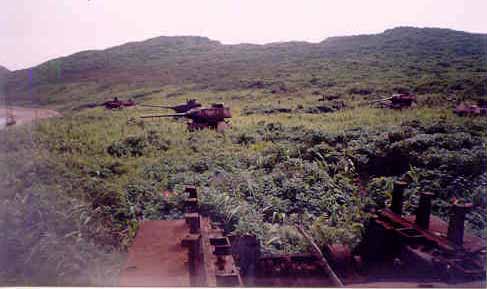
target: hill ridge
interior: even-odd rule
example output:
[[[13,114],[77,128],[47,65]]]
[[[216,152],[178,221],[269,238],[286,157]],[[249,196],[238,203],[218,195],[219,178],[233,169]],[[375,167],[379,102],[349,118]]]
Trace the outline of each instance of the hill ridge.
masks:
[[[14,71],[9,75],[6,87],[9,96],[23,100],[28,97],[46,97],[46,88],[74,83],[91,83],[98,86],[106,87],[118,83],[148,83],[159,87],[171,84],[196,84],[214,89],[244,89],[249,82],[266,79],[272,82],[289,82],[297,88],[308,87],[310,79],[316,77],[325,83],[348,90],[353,83],[363,86],[370,86],[393,70],[395,74],[391,86],[371,89],[389,91],[401,86],[394,78],[403,77],[410,80],[407,88],[421,93],[432,92],[460,92],[464,94],[482,95],[482,74],[486,56],[487,34],[477,34],[441,28],[419,28],[406,26],[389,29],[381,33],[331,37],[317,43],[296,41],[261,44],[226,44],[201,36],[160,36],[141,41],[131,42],[101,50],[86,50],[67,56],[50,60],[35,67]],[[331,72],[342,74],[342,79],[333,79]]]
[[[52,61],[59,60],[86,53],[95,52],[104,52],[127,46],[139,45],[143,44],[156,43],[161,40],[170,41],[198,39],[203,43],[206,42],[228,47],[249,46],[255,47],[276,46],[292,44],[317,45],[325,43],[329,40],[353,38],[358,37],[367,37],[394,33],[408,31],[422,32],[429,31],[440,31],[482,36],[487,38],[487,33],[481,33],[469,32],[447,28],[432,27],[397,26],[399,27],[390,28],[378,33],[360,34],[340,36],[332,36],[324,38],[323,40],[318,42],[298,41],[297,40],[272,42],[262,44],[245,42],[233,44],[224,44],[217,40],[213,40],[206,36],[190,35],[184,35],[168,36],[162,35],[138,41],[131,41],[117,45],[112,46],[102,49],[91,49],[79,51],[65,56],[55,57],[37,65],[21,69],[9,71],[14,72],[36,68]],[[0,65],[0,68],[8,69]]]

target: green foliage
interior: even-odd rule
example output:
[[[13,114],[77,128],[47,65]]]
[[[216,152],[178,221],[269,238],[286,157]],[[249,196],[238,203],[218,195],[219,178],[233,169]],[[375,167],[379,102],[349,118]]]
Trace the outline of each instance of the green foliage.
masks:
[[[146,146],[146,143],[144,138],[137,136],[130,136],[126,138],[121,142],[117,141],[115,142],[107,148],[107,151],[110,155],[119,157],[126,156],[141,156]]]

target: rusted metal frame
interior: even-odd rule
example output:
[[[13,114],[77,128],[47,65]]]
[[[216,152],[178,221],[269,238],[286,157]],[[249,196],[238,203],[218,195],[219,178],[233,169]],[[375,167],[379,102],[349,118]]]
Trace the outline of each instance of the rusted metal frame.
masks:
[[[401,236],[402,236],[405,242],[426,245],[433,245],[430,247],[436,247],[441,250],[434,258],[436,261],[448,266],[466,275],[474,275],[485,274],[484,270],[479,262],[469,254],[467,254],[463,248],[455,246],[455,248],[449,244],[449,241],[437,236],[415,224],[395,214],[386,208],[385,210],[379,212],[379,219],[376,221],[388,230],[393,230]],[[478,269],[467,269],[461,264],[468,264],[478,267]],[[414,235],[408,235],[406,230],[413,230],[420,234]],[[426,242],[431,242],[430,244],[426,244]]]
[[[427,230],[424,230],[419,226],[411,222],[400,216],[398,216],[388,209],[385,209],[379,212],[379,219],[383,220],[383,221],[388,223],[394,230],[401,229],[412,229],[416,231],[423,237],[429,241],[435,243],[439,248],[451,252],[452,252],[456,249],[450,245],[448,241],[446,241],[440,237],[432,233]]]

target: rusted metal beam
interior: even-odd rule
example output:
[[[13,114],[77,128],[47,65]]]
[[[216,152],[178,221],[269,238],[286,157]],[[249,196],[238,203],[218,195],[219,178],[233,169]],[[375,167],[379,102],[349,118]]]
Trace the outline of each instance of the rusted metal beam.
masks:
[[[296,225],[295,228],[296,227],[299,232],[310,244],[312,249],[312,253],[317,257],[319,263],[322,267],[326,274],[332,279],[333,283],[336,287],[344,287],[343,283],[336,274],[333,270],[329,264],[329,263],[323,255],[320,249],[314,241],[305,231],[301,226]]]

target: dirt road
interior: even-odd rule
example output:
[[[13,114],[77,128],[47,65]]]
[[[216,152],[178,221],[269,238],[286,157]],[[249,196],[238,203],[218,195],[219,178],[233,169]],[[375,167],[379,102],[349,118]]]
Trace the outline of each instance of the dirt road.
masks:
[[[11,107],[13,115],[17,125],[31,122],[37,120],[61,116],[59,112],[52,110],[36,108],[18,107]],[[5,127],[6,119],[7,115],[7,111],[5,106],[0,106],[0,129]]]

